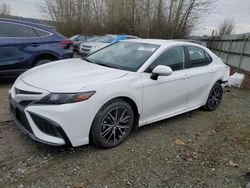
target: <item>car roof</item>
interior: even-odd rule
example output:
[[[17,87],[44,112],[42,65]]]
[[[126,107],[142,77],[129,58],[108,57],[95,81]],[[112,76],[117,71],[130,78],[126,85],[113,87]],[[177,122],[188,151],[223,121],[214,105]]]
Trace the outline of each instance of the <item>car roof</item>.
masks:
[[[173,39],[177,41],[188,42],[198,44],[206,47],[206,43],[202,41],[190,39]]]
[[[198,46],[202,46],[194,43],[182,41],[171,40],[157,39],[128,39],[130,40],[125,40],[123,41],[130,42],[143,43],[156,45],[163,46],[168,46],[180,44],[187,45]]]
[[[21,24],[33,27],[36,27],[42,29],[56,30],[56,28],[50,25],[48,25],[40,23],[30,21],[26,21],[19,19],[21,20],[17,19],[1,18],[0,17],[0,21],[2,21],[14,23]]]

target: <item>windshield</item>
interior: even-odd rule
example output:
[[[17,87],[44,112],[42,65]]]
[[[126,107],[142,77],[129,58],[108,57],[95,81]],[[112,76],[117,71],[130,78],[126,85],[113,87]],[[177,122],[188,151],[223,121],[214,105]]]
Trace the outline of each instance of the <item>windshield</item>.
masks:
[[[115,38],[111,36],[102,36],[104,37],[100,37],[100,38],[96,40],[97,42],[108,43],[112,43]]]
[[[92,42],[98,40],[100,38],[97,36],[93,36],[89,38],[85,41],[88,42]]]
[[[159,46],[157,45],[141,43],[129,42],[119,42],[102,49],[90,55],[86,58],[87,61],[105,66],[119,69],[132,71],[136,72],[153,54],[158,48]]]
[[[75,35],[69,38],[69,39],[74,41],[79,35]]]

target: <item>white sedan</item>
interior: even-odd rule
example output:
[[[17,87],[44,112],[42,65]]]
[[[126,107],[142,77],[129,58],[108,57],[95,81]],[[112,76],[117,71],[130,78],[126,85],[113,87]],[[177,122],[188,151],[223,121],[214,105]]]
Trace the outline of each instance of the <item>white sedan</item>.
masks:
[[[83,59],[75,59],[63,60],[33,68],[19,76],[9,93],[12,118],[22,132],[34,140],[51,145],[65,145],[76,146],[88,144],[90,140],[99,147],[109,148],[119,145],[130,133],[135,128],[196,109],[202,107],[207,110],[211,111],[216,109],[220,103],[223,95],[223,88],[229,77],[229,67],[219,58],[207,48],[193,43],[174,41],[142,39],[127,40],[114,44],[94,53]]]

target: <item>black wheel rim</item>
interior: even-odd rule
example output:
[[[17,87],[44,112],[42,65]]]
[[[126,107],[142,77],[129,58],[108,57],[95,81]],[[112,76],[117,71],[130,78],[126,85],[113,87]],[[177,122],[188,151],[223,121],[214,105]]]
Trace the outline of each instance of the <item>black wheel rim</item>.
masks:
[[[104,117],[101,123],[101,128],[100,130],[102,139],[107,143],[111,144],[115,144],[119,142],[124,139],[130,128],[131,124],[131,116],[126,108],[122,107],[117,107],[112,109],[104,116]]]
[[[221,100],[223,95],[223,91],[222,87],[215,87],[211,92],[209,97],[208,104],[211,109],[215,109],[219,104]]]

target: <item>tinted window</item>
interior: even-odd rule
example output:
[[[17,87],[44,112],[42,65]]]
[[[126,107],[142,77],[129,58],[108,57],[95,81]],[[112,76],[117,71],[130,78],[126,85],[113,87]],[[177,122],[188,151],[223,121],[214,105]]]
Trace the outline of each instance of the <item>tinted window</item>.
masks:
[[[36,36],[42,37],[47,36],[51,33],[49,33],[48,32],[38,29],[34,29],[33,27],[34,32],[35,30]]]
[[[78,37],[80,35],[75,35],[69,38],[69,39],[73,41],[75,41]]]
[[[48,35],[48,33],[40,30],[39,29],[35,29],[27,26],[11,23],[0,22],[0,37],[35,37]]]
[[[172,70],[180,70],[185,68],[185,57],[184,48],[182,47],[174,47],[166,51],[162,54],[151,64],[147,70],[147,72],[152,72],[153,69],[159,65],[163,65],[168,66],[172,68]]]
[[[79,36],[78,39],[80,41],[84,41],[86,37],[84,36]]]
[[[197,47],[188,47],[188,51],[190,58],[190,67],[196,67],[203,66],[209,64],[212,60],[210,56],[202,49]]]

